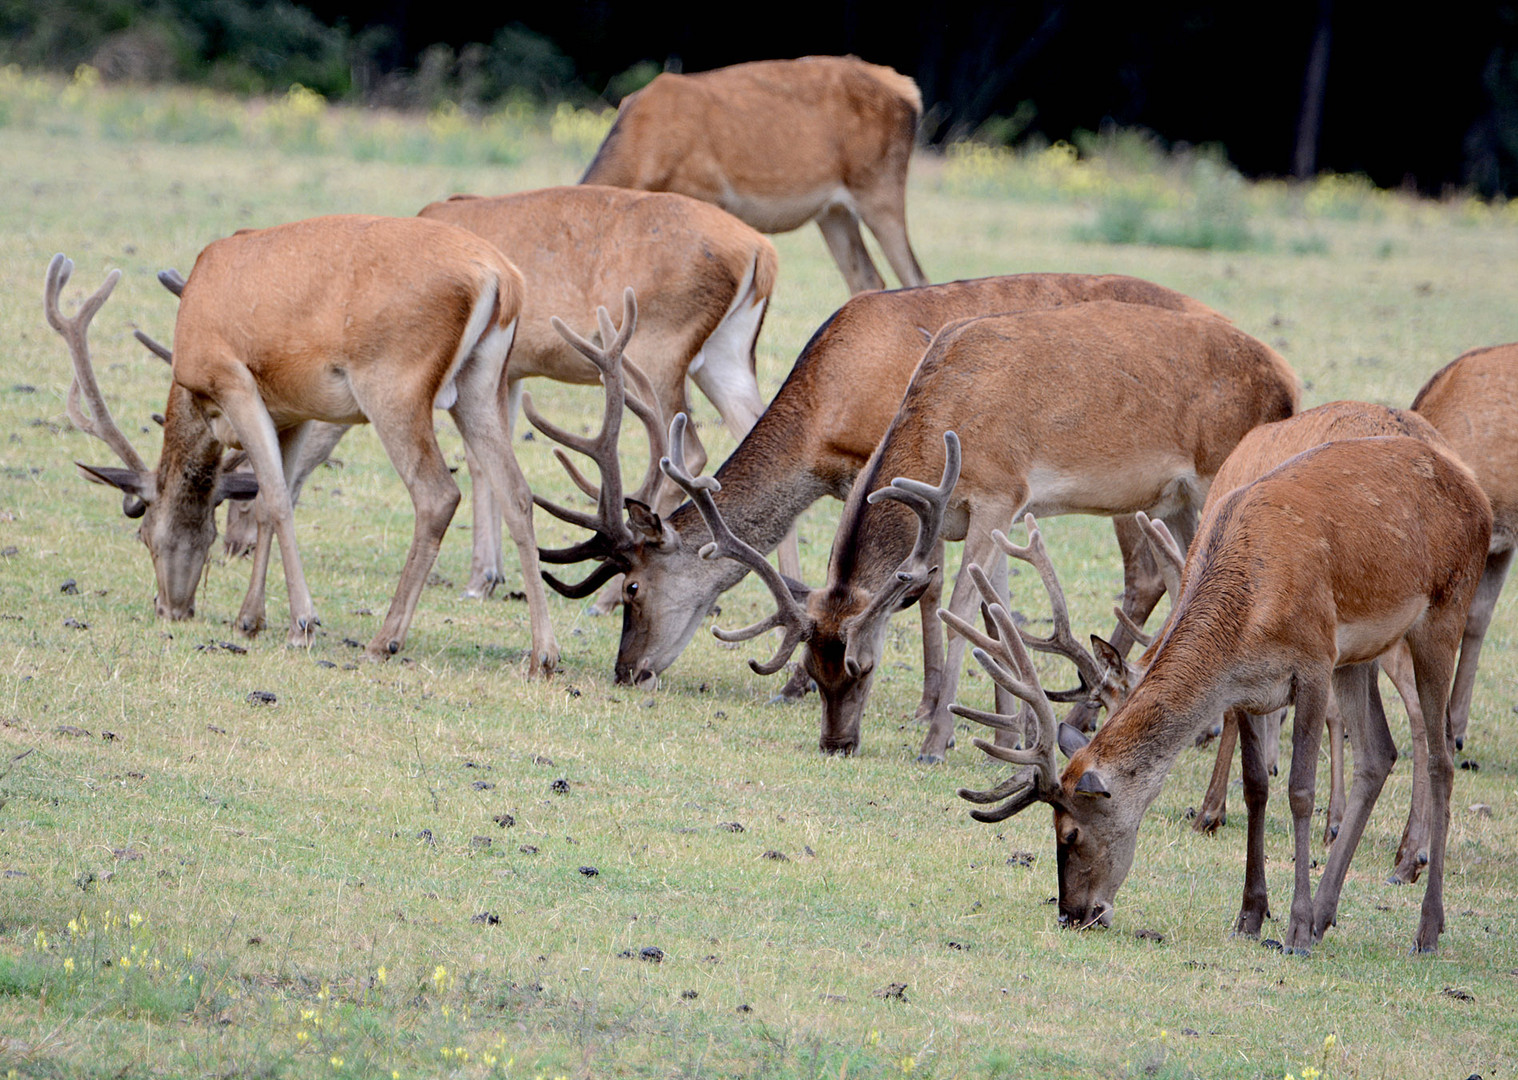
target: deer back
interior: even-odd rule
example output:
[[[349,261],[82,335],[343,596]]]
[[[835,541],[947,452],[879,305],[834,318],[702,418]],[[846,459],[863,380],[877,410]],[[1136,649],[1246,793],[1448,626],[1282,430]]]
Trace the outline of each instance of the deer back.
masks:
[[[469,232],[441,222],[353,215],[317,218],[261,230],[246,230],[208,245],[200,254],[183,292],[175,326],[173,371],[175,383],[211,404],[237,381],[250,376],[277,429],[307,419],[349,424],[366,419],[347,383],[382,368],[385,381],[399,392],[438,395],[460,361],[460,331],[477,302],[494,288],[496,300],[488,325],[504,331],[518,318],[524,289],[520,273],[493,245]]]
[[[617,118],[581,182],[660,191],[676,191],[724,206],[765,231],[784,231],[801,225],[815,213],[815,195],[877,172],[903,168],[910,153],[922,104],[914,82],[896,72],[849,57],[818,57],[752,62],[691,75],[664,73],[622,102]],[[766,205],[758,214],[750,199]]]
[[[635,350],[639,365],[658,386],[682,377],[696,353],[743,294],[758,304],[769,300],[779,267],[774,247],[764,236],[718,207],[682,195],[585,185],[548,188],[497,197],[456,196],[424,207],[419,217],[447,222],[480,235],[511,256],[529,284],[510,364],[512,379],[539,375],[565,382],[595,383],[599,372],[551,328],[553,315],[573,325],[594,325],[597,307],[616,309],[627,286],[639,296],[639,325]]]
[[[1510,548],[1518,544],[1518,343],[1468,351],[1435,374],[1416,396],[1412,408],[1438,428],[1461,459],[1470,467],[1492,503],[1494,522],[1493,544]]]

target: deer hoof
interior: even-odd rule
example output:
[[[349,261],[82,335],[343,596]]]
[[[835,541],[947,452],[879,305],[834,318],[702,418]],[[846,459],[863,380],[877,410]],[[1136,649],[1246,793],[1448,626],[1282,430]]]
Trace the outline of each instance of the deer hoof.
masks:
[[[1205,809],[1195,815],[1191,826],[1196,831],[1205,835],[1214,835],[1226,822],[1226,812],[1215,812]]]
[[[262,616],[245,616],[239,618],[237,624],[238,632],[250,638],[255,637],[265,628],[265,622]]]
[[[939,753],[935,753],[924,751],[917,756],[915,760],[918,764],[931,765],[944,764],[946,761],[946,755]]]

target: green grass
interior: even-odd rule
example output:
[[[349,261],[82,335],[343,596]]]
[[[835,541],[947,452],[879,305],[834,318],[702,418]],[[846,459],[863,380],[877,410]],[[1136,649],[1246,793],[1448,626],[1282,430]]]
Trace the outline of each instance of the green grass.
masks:
[[[818,757],[816,704],[781,710],[736,652],[701,634],[652,696],[609,684],[618,624],[553,600],[565,669],[549,683],[525,682],[526,605],[459,599],[468,564],[467,515],[459,515],[400,658],[379,668],[355,662],[394,586],[412,524],[408,499],[370,431],[356,432],[308,486],[298,521],[323,632],[309,653],[286,651],[275,634],[228,652],[247,563],[212,565],[194,621],[170,626],[152,618],[150,565],[116,499],[78,479],[72,460],[103,461],[102,448],[67,424],[67,354],[40,316],[41,275],[54,250],[78,262],[69,304],[117,265],[125,277],[93,328],[98,371],[117,417],[151,461],[167,372],[130,339],[133,326],[168,340],[175,304],[152,276],[237,228],[343,211],[407,214],[454,191],[494,193],[575,180],[594,143],[581,119],[524,118],[507,162],[450,154],[446,128],[390,117],[384,153],[256,136],[260,108],[200,99],[244,138],[112,134],[101,118],[159,110],[164,99],[85,87],[73,102],[24,82],[7,97],[0,211],[0,754],[15,760],[0,787],[0,1076],[249,1076],[1282,1077],[1508,1076],[1518,1065],[1518,833],[1516,601],[1504,597],[1486,647],[1466,755],[1482,768],[1457,774],[1442,952],[1408,958],[1422,889],[1384,885],[1411,788],[1405,765],[1391,777],[1346,885],[1340,923],[1306,962],[1228,938],[1242,879],[1242,806],[1216,838],[1194,836],[1184,815],[1204,789],[1211,753],[1186,753],[1149,815],[1109,933],[1067,934],[1045,901],[1057,887],[1046,811],[991,827],[971,822],[953,790],[1002,775],[962,740],[944,768],[916,767],[917,613],[897,619],[855,760]],[[1518,229],[1510,208],[1414,201],[1336,179],[1301,192],[1260,184],[1238,192],[1247,226],[1277,242],[1240,253],[1072,241],[1097,208],[1086,164],[993,156],[972,190],[959,158],[917,160],[908,204],[916,250],[933,280],[1021,270],[1123,271],[1194,294],[1280,350],[1304,377],[1308,405],[1348,396],[1406,405],[1430,373],[1468,347],[1518,338],[1512,287]],[[760,347],[760,383],[771,394],[813,328],[847,295],[814,229],[776,238],[783,269]],[[1044,524],[1080,627],[1107,630],[1120,573],[1106,523],[1069,517]],[[1272,901],[1283,919],[1290,891],[1290,824],[1278,783],[1267,834]],[[839,506],[822,503],[801,522],[806,576],[821,581]],[[595,395],[551,386],[535,395],[550,416],[591,423]],[[533,484],[562,499],[565,483],[541,439],[517,447]],[[750,582],[723,599],[725,626],[762,615],[766,595]],[[341,133],[376,119],[318,110],[310,131]],[[732,447],[707,404],[696,403],[714,462]],[[1185,194],[1169,166],[1121,182]],[[1021,576],[1013,600],[1030,614],[1045,610],[1034,580]],[[440,420],[446,454],[463,460],[456,434]],[[545,519],[545,544],[570,537]],[[874,995],[904,982],[905,1001]]]

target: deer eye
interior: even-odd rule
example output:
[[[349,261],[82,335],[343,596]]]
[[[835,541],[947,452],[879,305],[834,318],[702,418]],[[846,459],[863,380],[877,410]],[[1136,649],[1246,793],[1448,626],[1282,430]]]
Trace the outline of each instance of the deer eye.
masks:
[[[638,590],[638,582],[634,581],[627,583],[625,590],[628,598],[632,598],[636,597]]]
[[[1079,833],[1078,829],[1071,829],[1066,833],[1062,839],[1062,843],[1068,847],[1073,847],[1077,842],[1079,837]]]

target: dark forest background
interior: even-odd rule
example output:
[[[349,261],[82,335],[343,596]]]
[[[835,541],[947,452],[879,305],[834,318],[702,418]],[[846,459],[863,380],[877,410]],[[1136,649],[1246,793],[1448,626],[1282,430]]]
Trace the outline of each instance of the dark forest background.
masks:
[[[958,0],[906,10],[853,0],[830,5],[774,0],[755,11],[691,3],[656,5],[577,0],[530,6],[387,0],[369,5],[309,0],[0,0],[0,61],[65,70],[90,61],[109,78],[203,82],[241,92],[281,91],[296,80],[331,97],[399,107],[429,107],[445,99],[482,110],[510,97],[614,103],[663,69],[697,71],[751,59],[851,52],[915,76],[928,106],[921,137],[931,143],[972,136],[999,143],[1058,139],[1111,125],[1149,129],[1167,143],[1218,144],[1247,175],[1309,176],[1322,171],[1365,173],[1380,186],[1409,185],[1433,194],[1452,186],[1518,197],[1518,0],[1459,0],[1413,7],[1343,0],[1301,0],[1259,5],[1175,0],[1117,5],[1091,0],[1033,0],[993,3]]]

